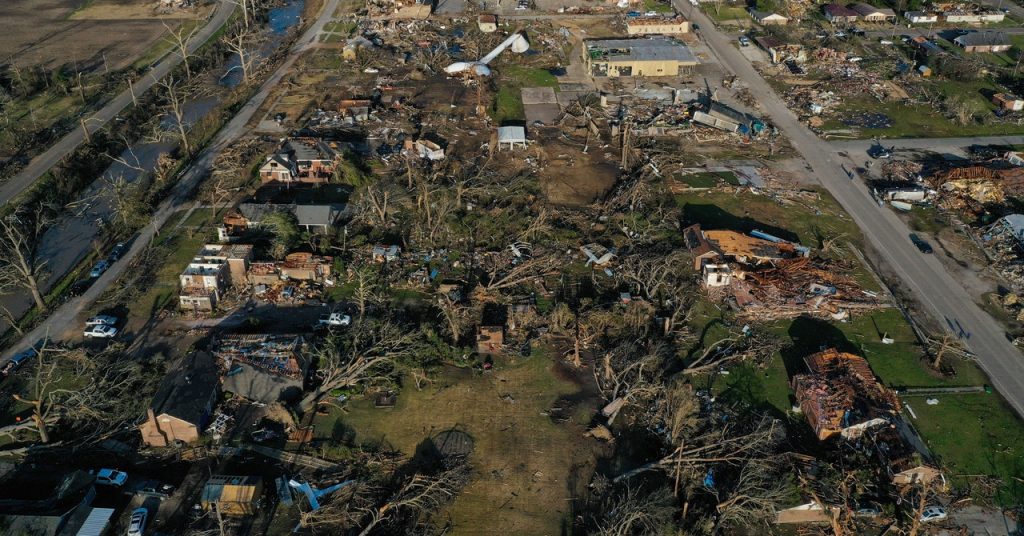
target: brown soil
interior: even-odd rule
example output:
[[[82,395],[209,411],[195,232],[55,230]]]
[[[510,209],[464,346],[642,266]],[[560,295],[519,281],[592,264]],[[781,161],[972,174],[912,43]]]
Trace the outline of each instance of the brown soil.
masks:
[[[617,180],[620,174],[618,163],[619,151],[604,140],[591,137],[588,141],[585,135],[566,138],[556,129],[534,128],[527,135],[535,142],[529,152],[539,151],[544,166],[539,171],[541,188],[551,203],[565,205],[585,205],[595,201],[607,193]],[[587,153],[582,152],[586,145]]]
[[[130,65],[165,33],[165,24],[174,27],[182,17],[194,18],[202,15],[195,12],[180,13],[166,20],[158,19],[152,11],[152,2],[139,0],[102,0],[78,13],[73,12],[84,2],[80,0],[7,0],[0,11],[0,26],[4,31],[0,38],[0,63],[13,61],[22,66],[44,65],[52,68],[67,64],[86,70],[102,69],[105,54],[108,69],[117,69]]]

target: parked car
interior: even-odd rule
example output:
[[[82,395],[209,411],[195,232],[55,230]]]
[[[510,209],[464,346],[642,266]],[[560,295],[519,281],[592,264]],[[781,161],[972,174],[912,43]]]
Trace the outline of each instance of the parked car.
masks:
[[[156,481],[151,481],[146,483],[138,489],[137,494],[150,497],[155,497],[161,500],[168,498],[173,494],[174,486],[169,484],[162,484]]]
[[[879,44],[888,46],[894,44],[894,42],[890,40],[882,38],[882,39],[879,40]]]
[[[839,38],[844,38],[848,35],[843,31],[838,31],[834,33],[834,37]]]
[[[114,469],[106,468],[102,468],[97,472],[96,479],[96,484],[117,487],[122,487],[126,482],[128,477],[127,473]]]
[[[117,328],[111,325],[99,324],[91,327],[83,332],[83,336],[87,338],[114,338],[118,332]]]
[[[97,315],[86,320],[85,325],[87,326],[104,325],[108,325],[113,326],[118,322],[118,318],[113,316],[107,315]]]
[[[931,245],[924,239],[914,233],[910,233],[909,237],[912,242],[922,253],[929,254],[933,253],[933,249]]]
[[[108,258],[111,263],[116,261],[120,259],[127,250],[127,245],[124,243],[117,243],[111,251]]]
[[[968,30],[960,28],[958,28],[953,30],[954,34],[958,36],[961,36],[966,35],[970,32]]]
[[[881,510],[877,506],[871,505],[864,505],[856,510],[854,514],[855,517],[872,518],[877,517],[881,515]]]
[[[739,42],[742,47],[746,47],[750,45],[750,41],[748,37],[746,36],[741,35],[738,39]]]
[[[98,278],[109,268],[110,264],[106,259],[97,262],[94,266],[90,272],[90,278]]]
[[[875,144],[867,150],[867,155],[875,159],[887,159],[892,157],[892,153],[890,149],[888,149],[883,146],[879,144]]]
[[[348,315],[340,313],[328,313],[320,316],[317,323],[317,327],[338,327],[349,326],[351,323],[351,317]]]
[[[148,510],[145,508],[138,508],[132,512],[127,533],[128,536],[143,536],[148,517]]]
[[[29,359],[37,355],[42,348],[49,342],[49,338],[42,338],[30,347],[15,354],[0,370],[0,375],[5,378],[16,370]]]
[[[935,522],[944,520],[947,518],[947,514],[944,508],[939,506],[932,506],[925,508],[919,520],[923,523]]]

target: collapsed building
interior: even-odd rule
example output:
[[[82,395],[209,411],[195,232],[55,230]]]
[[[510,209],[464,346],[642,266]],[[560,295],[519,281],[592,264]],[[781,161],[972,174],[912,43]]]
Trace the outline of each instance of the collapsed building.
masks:
[[[942,171],[933,175],[930,181],[936,189],[956,197],[970,204],[977,204],[1002,203],[1007,196],[1019,196],[1024,194],[1024,169],[1016,167],[1005,169],[999,169],[987,166],[965,166]]]
[[[333,175],[335,164],[342,155],[342,146],[336,143],[317,138],[292,138],[284,142],[278,152],[268,156],[265,163],[258,169],[262,184],[276,183],[285,185],[294,183],[323,184],[327,183]]]
[[[194,312],[212,312],[227,289],[244,285],[249,265],[252,258],[253,246],[248,244],[205,244],[186,267],[179,277],[180,284],[179,305],[182,310]]]
[[[281,402],[286,403],[297,401],[301,396],[308,362],[303,351],[305,341],[301,336],[289,334],[234,334],[222,336],[217,342],[213,354],[219,361],[222,369],[228,371],[224,374],[223,389],[247,399],[263,403]]]
[[[865,358],[833,349],[828,349],[804,358],[809,373],[794,376],[791,381],[799,407],[818,438],[823,441],[839,435],[844,439],[856,439],[872,428],[888,425],[899,412],[900,403],[896,394],[879,382]]]
[[[876,309],[881,303],[875,295],[864,292],[853,279],[843,274],[827,261],[810,257],[811,249],[755,229],[750,235],[726,230],[705,231],[697,224],[683,229],[683,238],[694,260],[694,269],[701,272],[702,285],[708,292],[730,299],[743,314],[755,315],[760,318],[787,317],[817,313],[839,320],[847,317],[850,310]]]

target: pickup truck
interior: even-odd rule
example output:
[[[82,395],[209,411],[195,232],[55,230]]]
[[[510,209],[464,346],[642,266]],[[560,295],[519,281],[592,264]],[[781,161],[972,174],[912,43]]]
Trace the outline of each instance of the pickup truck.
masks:
[[[320,316],[317,323],[316,327],[322,328],[331,327],[338,327],[349,326],[351,323],[351,317],[348,315],[340,313],[328,313]]]

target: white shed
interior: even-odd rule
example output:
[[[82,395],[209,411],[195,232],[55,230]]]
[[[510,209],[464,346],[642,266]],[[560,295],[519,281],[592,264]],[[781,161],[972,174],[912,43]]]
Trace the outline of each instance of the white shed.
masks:
[[[526,149],[527,143],[525,128],[521,126],[504,126],[498,128],[498,149],[500,150],[507,145],[509,149],[514,149],[518,145]]]

